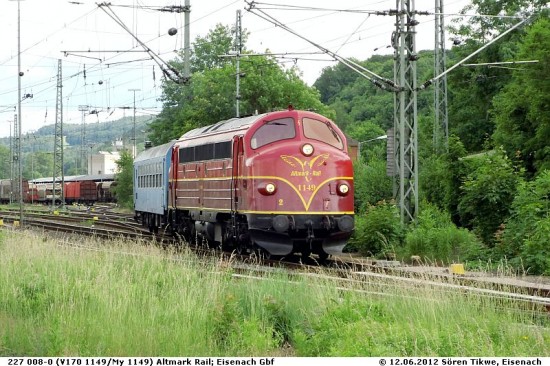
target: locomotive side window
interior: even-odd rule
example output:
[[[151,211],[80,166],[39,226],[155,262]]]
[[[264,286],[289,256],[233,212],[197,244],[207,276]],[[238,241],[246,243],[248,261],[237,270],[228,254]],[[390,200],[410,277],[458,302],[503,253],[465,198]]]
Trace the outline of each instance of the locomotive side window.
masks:
[[[179,149],[179,162],[184,163],[209,160],[231,158],[231,141],[223,141],[225,142],[212,143],[190,147],[182,148]]]
[[[324,122],[314,119],[305,117],[303,120],[303,125],[304,135],[308,138],[321,141],[326,143],[334,147],[342,150],[344,147],[343,141],[336,131],[333,128],[329,122]]]
[[[251,142],[251,148],[256,149],[273,142],[288,139],[293,139],[296,135],[294,118],[283,118],[267,122],[256,131],[252,137]]]
[[[227,142],[223,142],[215,143],[214,146],[214,159],[217,159],[230,158],[232,153],[231,148],[231,143],[232,142],[228,141]]]

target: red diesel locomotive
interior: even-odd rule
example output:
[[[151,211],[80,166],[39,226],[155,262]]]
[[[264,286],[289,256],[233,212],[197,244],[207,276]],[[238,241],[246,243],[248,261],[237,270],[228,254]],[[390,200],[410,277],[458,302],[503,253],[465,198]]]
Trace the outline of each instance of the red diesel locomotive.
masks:
[[[220,246],[242,252],[257,250],[273,255],[286,255],[299,252],[304,258],[315,253],[322,261],[332,254],[340,253],[352,233],[354,226],[354,211],[353,166],[347,150],[346,138],[334,122],[318,113],[290,109],[288,110],[228,120],[186,132],[171,148],[166,215],[157,224],[169,224],[173,231],[189,240],[204,239],[212,246]]]

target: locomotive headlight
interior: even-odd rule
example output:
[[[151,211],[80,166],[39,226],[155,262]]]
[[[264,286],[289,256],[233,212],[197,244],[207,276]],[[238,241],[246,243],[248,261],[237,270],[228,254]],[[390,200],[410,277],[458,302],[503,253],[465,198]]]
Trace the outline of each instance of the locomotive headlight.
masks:
[[[276,188],[274,184],[272,183],[268,183],[265,187],[266,192],[270,194],[273,194],[275,192]]]
[[[349,190],[349,186],[346,184],[339,184],[337,188],[338,194],[342,196],[344,196],[348,194]]]
[[[276,192],[277,188],[275,184],[273,183],[263,183],[258,186],[258,190],[261,194],[266,195],[272,195]]]
[[[310,156],[313,154],[314,150],[313,146],[310,144],[304,144],[303,146],[302,144],[301,150],[302,154],[306,156]]]

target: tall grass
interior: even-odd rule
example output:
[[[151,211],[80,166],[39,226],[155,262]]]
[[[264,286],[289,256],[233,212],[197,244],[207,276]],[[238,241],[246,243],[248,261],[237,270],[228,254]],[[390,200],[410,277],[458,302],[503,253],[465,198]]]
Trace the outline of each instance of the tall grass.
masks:
[[[253,277],[236,277],[228,263],[217,259],[198,258],[190,252],[176,254],[140,243],[114,242],[107,245],[91,241],[82,243],[87,249],[69,247],[70,238],[55,239],[34,233],[5,231],[0,233],[0,356],[16,355],[37,356],[183,356],[375,356],[384,355],[407,356],[415,355],[462,356],[466,355],[503,356],[550,356],[550,330],[548,320],[538,318],[523,309],[482,297],[435,289],[420,285],[403,285],[362,279],[361,283],[345,287],[326,277],[313,276],[291,277],[283,271],[275,271],[263,281]]]

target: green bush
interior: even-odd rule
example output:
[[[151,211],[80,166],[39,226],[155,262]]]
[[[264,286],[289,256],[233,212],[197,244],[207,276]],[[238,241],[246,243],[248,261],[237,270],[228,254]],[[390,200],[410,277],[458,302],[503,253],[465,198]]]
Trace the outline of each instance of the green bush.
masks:
[[[382,200],[392,197],[392,179],[386,175],[386,161],[374,158],[367,164],[360,162],[356,162],[354,165],[354,171],[355,207],[357,212],[365,212],[369,205],[373,205]]]
[[[432,203],[436,204],[441,208],[445,208],[447,185],[447,177],[449,174],[449,163],[440,155],[433,155],[425,159],[424,159],[421,166],[419,182],[421,183],[420,192],[423,196],[423,198]]]
[[[396,247],[400,246],[403,239],[404,229],[401,223],[399,213],[397,207],[393,204],[383,201],[374,206],[370,206],[365,215],[356,215],[356,228],[353,236],[348,245],[348,250],[358,250],[362,255],[373,256],[383,255],[390,252],[394,252]]]
[[[547,244],[549,236],[548,231],[548,219],[550,215],[550,171],[543,171],[533,182],[523,182],[519,185],[517,194],[512,204],[512,213],[495,248],[495,252],[502,257],[508,258],[510,263],[517,268],[523,267],[533,274],[548,273],[550,269],[548,261],[550,257],[550,249]]]
[[[510,210],[516,191],[519,179],[510,161],[502,150],[498,149],[478,156],[471,156],[467,159],[473,168],[468,175],[461,188],[462,195],[458,207],[462,223],[471,228],[480,236],[485,244],[491,246],[495,245],[495,235],[500,225],[506,221],[510,214]]]
[[[441,211],[432,205],[426,204],[422,209],[418,217],[418,225],[406,234],[404,249],[398,253],[402,256],[409,259],[411,255],[416,255],[430,261],[446,264],[459,261],[466,261],[471,260],[484,259],[486,250],[474,234],[463,228],[458,228],[451,222],[450,215]]]
[[[548,244],[548,238],[550,238],[550,217],[547,217],[537,222],[537,228],[533,235],[526,239],[522,247],[520,258],[523,263],[524,268],[531,274],[535,274],[550,275],[550,248]]]
[[[134,205],[133,196],[133,159],[131,153],[126,150],[121,152],[120,158],[117,162],[117,173],[115,176],[115,180],[117,184],[114,189],[114,194],[116,195],[118,203],[121,207],[133,209]]]

